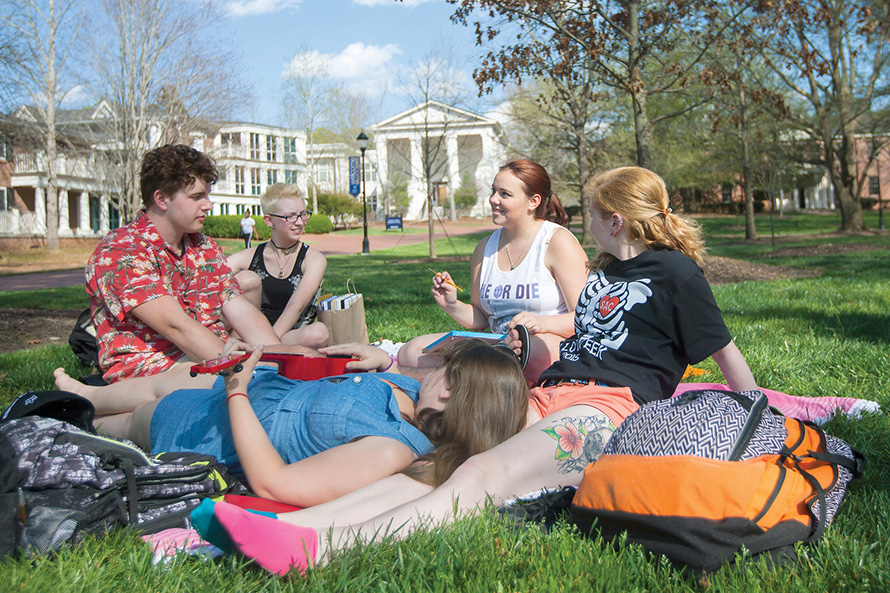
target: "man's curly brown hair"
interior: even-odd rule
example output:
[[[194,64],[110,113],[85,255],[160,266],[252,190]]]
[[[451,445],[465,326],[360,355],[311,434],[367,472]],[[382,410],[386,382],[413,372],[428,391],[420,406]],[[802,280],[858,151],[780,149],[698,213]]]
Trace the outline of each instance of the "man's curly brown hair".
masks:
[[[143,203],[146,209],[154,203],[154,192],[158,191],[171,197],[181,189],[192,186],[195,179],[201,179],[210,184],[217,183],[218,177],[215,162],[207,155],[191,147],[181,144],[168,144],[147,152],[143,158],[140,174],[140,186]]]

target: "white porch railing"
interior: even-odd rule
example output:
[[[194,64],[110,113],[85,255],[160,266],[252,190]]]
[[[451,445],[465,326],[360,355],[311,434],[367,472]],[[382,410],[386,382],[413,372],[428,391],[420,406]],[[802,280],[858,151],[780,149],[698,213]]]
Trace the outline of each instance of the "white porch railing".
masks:
[[[21,212],[16,209],[0,212],[0,235],[28,236],[31,235],[41,235],[45,234],[46,230],[38,225],[36,214],[33,212]]]

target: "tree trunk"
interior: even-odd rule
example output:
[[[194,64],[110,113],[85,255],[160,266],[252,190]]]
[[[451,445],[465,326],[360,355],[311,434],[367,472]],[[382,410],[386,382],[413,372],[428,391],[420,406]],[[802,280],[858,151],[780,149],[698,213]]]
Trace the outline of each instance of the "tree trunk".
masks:
[[[588,165],[588,147],[587,138],[585,132],[585,118],[579,117],[575,113],[573,131],[577,141],[576,152],[576,157],[580,180],[579,204],[582,223],[582,228],[581,245],[591,245],[596,244],[590,230],[590,222],[589,201],[584,194],[583,187],[590,175],[590,169]]]
[[[428,220],[429,250],[429,257],[434,260],[437,257],[435,247],[433,203],[432,200],[432,192],[428,190],[427,200]],[[429,181],[426,186],[429,188]]]
[[[57,155],[55,133],[55,114],[54,97],[50,97],[47,103],[47,135],[46,139],[47,155],[47,183],[45,195],[46,221],[46,250],[52,252],[60,251],[59,234],[59,193],[56,166]]]
[[[744,84],[739,80],[740,136],[742,148],[742,169],[744,192],[745,226],[745,236],[746,240],[757,240],[754,214],[751,175],[749,138],[748,131],[747,108],[747,99]]]
[[[647,96],[648,90],[640,76],[640,40],[639,15],[641,8],[641,3],[638,0],[627,2],[628,22],[628,86],[632,104],[636,149],[636,161],[638,166],[651,169],[651,131],[647,111]]]
[[[823,131],[823,141],[825,148],[826,169],[840,207],[841,215],[841,224],[839,230],[845,232],[853,232],[865,230],[865,226],[858,194],[856,177],[853,173],[856,161],[853,133],[851,129],[853,125],[844,125],[840,146],[835,147],[836,140],[826,125]]]
[[[56,68],[56,36],[58,24],[55,1],[49,0],[48,7],[49,20],[48,21],[45,90],[46,112],[46,138],[47,170],[47,183],[45,195],[46,251],[55,252],[60,251],[59,238],[59,201],[58,180],[56,168],[57,151],[56,140],[55,110],[58,92],[58,76]]]

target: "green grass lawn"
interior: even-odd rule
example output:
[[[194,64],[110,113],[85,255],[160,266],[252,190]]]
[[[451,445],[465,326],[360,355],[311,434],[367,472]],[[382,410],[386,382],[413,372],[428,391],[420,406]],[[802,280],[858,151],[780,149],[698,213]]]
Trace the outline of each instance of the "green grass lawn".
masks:
[[[799,563],[792,568],[772,571],[760,564],[726,567],[708,576],[706,584],[670,570],[663,560],[648,557],[641,549],[583,538],[566,524],[547,537],[535,530],[513,532],[488,513],[462,520],[455,525],[415,534],[400,542],[356,549],[300,579],[281,580],[254,569],[236,557],[212,564],[183,558],[163,567],[152,567],[150,551],[127,530],[63,550],[57,557],[0,562],[0,590],[7,591],[309,591],[777,591],[890,591],[890,423],[883,414],[855,420],[841,418],[831,421],[826,429],[866,453],[869,462],[865,477],[855,482],[832,528],[819,543],[801,550]],[[713,254],[824,271],[820,278],[720,285],[713,289],[735,339],[761,385],[799,395],[863,397],[890,407],[890,239],[887,235],[849,238],[794,238],[792,219],[798,219],[808,234],[834,231],[838,221],[830,216],[787,217],[780,247],[854,241],[872,244],[877,250],[826,255],[796,253],[793,257],[763,258],[774,249],[764,228],[760,241],[748,244],[725,235],[743,236],[730,217],[706,219],[703,225],[716,236],[710,242]],[[454,328],[454,323],[430,301],[428,268],[448,269],[462,287],[470,283],[468,262],[435,263],[406,261],[425,257],[428,247],[424,243],[366,256],[331,256],[326,281],[329,290],[341,291],[350,277],[365,296],[370,338],[400,341],[424,332]],[[74,374],[82,371],[67,346],[50,346],[0,356],[0,406],[25,389],[49,389],[51,369],[61,365]],[[77,308],[86,301],[80,288],[22,293],[0,293],[0,306],[18,306],[24,301],[47,307]],[[468,257],[479,235],[437,242],[441,255],[455,249]],[[703,382],[723,381],[714,362],[706,361]]]

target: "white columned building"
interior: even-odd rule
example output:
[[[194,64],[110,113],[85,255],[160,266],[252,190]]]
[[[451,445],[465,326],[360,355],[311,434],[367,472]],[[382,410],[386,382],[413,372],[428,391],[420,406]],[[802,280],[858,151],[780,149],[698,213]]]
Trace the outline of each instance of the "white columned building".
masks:
[[[486,198],[494,175],[506,158],[502,129],[497,121],[475,113],[434,101],[428,102],[404,111],[372,126],[378,159],[378,177],[383,194],[392,195],[400,184],[406,184],[409,201],[405,213],[405,219],[414,220],[425,218],[425,205],[428,190],[433,196],[435,205],[447,211],[450,196],[461,187],[462,179],[467,173],[476,187],[477,201],[468,214],[483,217],[487,212]]]

